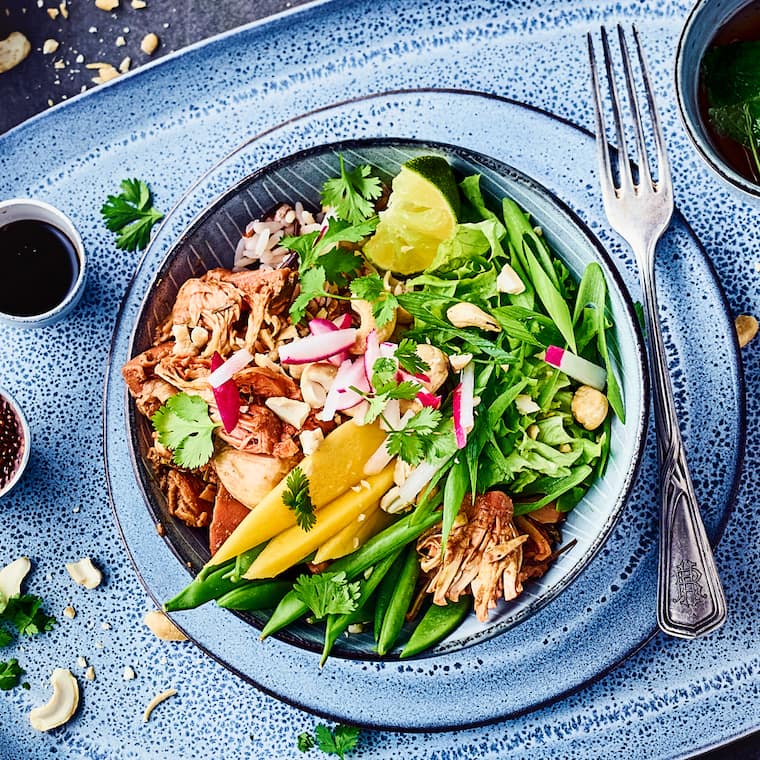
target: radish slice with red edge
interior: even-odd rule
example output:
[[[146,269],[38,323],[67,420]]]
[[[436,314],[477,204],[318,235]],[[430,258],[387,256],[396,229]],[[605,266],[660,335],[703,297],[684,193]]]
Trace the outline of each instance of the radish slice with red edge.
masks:
[[[373,368],[376,360],[381,358],[380,347],[376,330],[372,329],[368,334],[366,344],[366,349],[363,357],[366,377],[370,385],[372,385]]]
[[[391,342],[385,342],[381,343],[380,348],[380,352],[382,357],[387,358],[395,358],[395,353],[398,347],[397,345]]]
[[[400,487],[397,499],[389,505],[387,511],[391,513],[396,513],[400,511],[415,500],[418,495],[433,478],[441,465],[441,461],[435,463],[423,462],[413,469],[407,478]]]
[[[312,335],[317,335],[337,331],[338,327],[335,323],[329,320],[321,318],[315,318],[310,320],[308,324],[309,329]]]
[[[352,327],[352,318],[350,313],[346,312],[332,321],[338,329],[346,329]]]
[[[359,404],[364,400],[362,396],[350,388],[353,386],[364,392],[369,392],[369,385],[366,379],[363,362],[361,358],[353,362],[346,360],[341,365],[328,392],[322,412],[318,415],[318,419],[322,421],[330,421],[336,412],[349,409]]]
[[[434,409],[439,409],[441,405],[442,400],[440,396],[431,393],[425,390],[421,390],[417,395],[416,398],[424,407],[431,407]]]
[[[467,436],[474,426],[474,367],[469,363],[462,371],[460,382],[454,390],[452,400],[454,429],[457,448],[462,449],[466,444]]]
[[[585,359],[557,346],[549,346],[545,353],[545,362],[551,366],[556,367],[570,377],[581,383],[602,391],[606,385],[607,377],[606,370]]]
[[[222,363],[215,368],[212,365],[212,371],[208,378],[209,382],[214,389],[222,385],[232,379],[235,374],[247,366],[254,358],[248,350],[243,348],[233,354],[230,358],[225,361],[219,357]]]
[[[239,420],[241,399],[238,388],[233,380],[230,379],[216,387],[212,387],[215,402],[217,406],[222,423],[226,432],[231,432],[236,426]],[[211,358],[211,366],[212,372],[224,366],[225,363],[220,354],[216,351]]]
[[[357,332],[356,327],[346,329],[338,329],[315,335],[310,335],[279,347],[279,353],[280,361],[284,364],[305,364],[324,360],[350,348],[354,345]]]

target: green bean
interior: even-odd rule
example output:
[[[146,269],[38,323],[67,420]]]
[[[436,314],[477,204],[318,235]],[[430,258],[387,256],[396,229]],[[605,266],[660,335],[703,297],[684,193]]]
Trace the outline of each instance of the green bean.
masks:
[[[352,580],[365,570],[416,538],[428,528],[440,520],[441,516],[440,512],[431,512],[422,517],[415,511],[387,528],[366,542],[362,547],[352,554],[335,561],[326,572],[330,573],[345,572],[348,579]],[[261,635],[263,639],[293,622],[307,613],[309,609],[292,590],[284,597],[263,629]]]
[[[394,592],[397,587],[399,578],[403,564],[403,557],[397,555],[393,565],[380,584],[375,605],[373,630],[375,643],[377,643],[384,618]]]
[[[247,611],[275,608],[292,586],[289,581],[265,580],[267,581],[250,581],[233,589],[216,600],[218,606],[228,609]]]
[[[412,602],[420,569],[416,546],[412,544],[405,550],[404,561],[396,589],[391,599],[383,619],[381,630],[378,638],[377,651],[382,656],[392,649],[402,629],[406,615]]]
[[[203,578],[200,573],[193,581],[173,598],[164,604],[164,610],[171,612],[195,608],[230,591],[235,585],[228,577],[230,571],[234,569],[235,560],[230,560],[215,568],[212,572],[208,573]]]
[[[369,577],[360,583],[360,594],[356,609],[350,613],[329,615],[327,619],[324,643],[320,667],[324,665],[336,640],[350,625],[367,620],[369,613],[369,601],[376,589],[387,576],[389,571],[403,550],[400,548],[377,563],[374,567]]]
[[[463,596],[456,602],[449,602],[445,605],[431,604],[415,629],[400,655],[401,658],[411,657],[436,645],[459,626],[469,612],[472,600],[471,596]]]

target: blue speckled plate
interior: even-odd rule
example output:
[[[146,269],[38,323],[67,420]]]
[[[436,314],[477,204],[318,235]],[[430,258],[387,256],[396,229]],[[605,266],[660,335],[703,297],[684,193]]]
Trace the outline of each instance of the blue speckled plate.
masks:
[[[580,581],[516,628],[471,648],[405,663],[334,660],[320,672],[317,654],[301,651],[282,641],[257,642],[255,631],[239,618],[212,606],[175,616],[178,623],[214,657],[270,693],[299,706],[339,719],[367,725],[412,729],[472,725],[515,714],[553,700],[601,674],[640,645],[654,632],[657,508],[654,440],[650,437],[641,471],[620,523]],[[514,102],[463,92],[416,91],[392,93],[345,103],[302,117],[260,136],[198,184],[169,220],[138,271],[125,300],[113,342],[112,368],[117,369],[129,355],[129,337],[164,252],[207,201],[251,172],[295,150],[321,145],[333,139],[394,135],[438,142],[448,140],[507,162],[548,187],[589,222],[598,235],[609,240],[618,267],[634,295],[638,290],[629,253],[609,239],[606,222],[598,216],[591,136],[551,116]],[[712,270],[687,225],[677,216],[661,247],[658,273],[676,394],[698,493],[720,495],[705,511],[708,532],[716,537],[727,515],[735,479],[714,461],[735,465],[741,440],[740,385],[736,362],[705,362],[704,357],[724,355],[731,324]],[[186,584],[187,576],[155,533],[153,518],[134,496],[135,484],[125,434],[125,393],[118,372],[111,372],[106,387],[106,453],[112,497],[125,541],[147,589],[159,601]],[[686,393],[687,389],[710,386],[727,398],[726,415],[711,416],[709,399]],[[710,322],[701,319],[686,293],[699,293],[699,304],[710,301]],[[452,700],[452,694],[472,694],[472,698]],[[475,118],[479,127],[475,134],[469,127]]]
[[[213,170],[183,201],[153,240],[136,279],[142,281],[142,267],[155,274],[135,324],[118,319],[115,342],[119,343],[122,330],[132,334],[128,356],[134,356],[153,345],[153,337],[168,317],[181,283],[215,267],[232,267],[236,244],[247,224],[284,200],[303,202],[310,209],[320,208],[319,188],[327,178],[339,173],[338,154],[342,155],[348,167],[369,163],[388,185],[403,163],[415,156],[433,154],[445,156],[459,179],[477,173],[481,178],[481,186],[492,208],[500,208],[502,198],[511,197],[530,213],[554,251],[561,256],[577,280],[591,260],[602,265],[610,289],[611,317],[616,326],[610,347],[626,406],[626,424],[615,418],[612,425],[609,467],[562,525],[562,543],[573,544],[541,579],[529,584],[517,600],[499,605],[484,626],[472,613],[456,631],[427,655],[458,650],[503,632],[546,605],[577,577],[599,550],[619,518],[639,464],[649,408],[643,343],[633,305],[610,259],[593,236],[563,204],[528,177],[492,158],[453,146],[390,138],[348,141],[310,148],[257,170],[228,188],[226,184],[258,154],[257,144],[247,144]],[[196,571],[209,560],[207,531],[193,529],[172,518],[145,455],[153,441],[151,424],[128,402],[129,453],[153,522],[163,524],[167,543],[181,562]],[[300,623],[277,635],[285,641],[318,653],[323,649],[323,626]],[[372,633],[368,632],[337,641],[331,655],[377,660]],[[205,647],[204,609],[178,617],[197,643]],[[180,216],[197,207],[203,209],[189,228],[176,235],[174,213]],[[131,496],[114,501],[117,518],[140,508]],[[262,613],[241,616],[260,629],[268,617]],[[180,589],[150,588],[155,596],[169,598]],[[382,659],[398,659],[398,649]],[[225,650],[213,654],[226,661]],[[115,410],[109,400],[105,413]],[[409,629],[400,638],[407,640]]]

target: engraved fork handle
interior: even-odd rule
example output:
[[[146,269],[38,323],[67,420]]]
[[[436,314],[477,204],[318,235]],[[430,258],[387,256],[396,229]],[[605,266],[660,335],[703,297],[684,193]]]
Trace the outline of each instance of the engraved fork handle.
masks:
[[[688,467],[675,409],[662,336],[659,327],[657,297],[653,270],[655,239],[638,250],[634,247],[640,270],[645,318],[650,354],[650,370],[660,466],[661,503],[657,617],[660,628],[668,634],[685,638],[695,638],[706,634],[722,625],[726,617],[726,601],[711,549],[701,517]]]

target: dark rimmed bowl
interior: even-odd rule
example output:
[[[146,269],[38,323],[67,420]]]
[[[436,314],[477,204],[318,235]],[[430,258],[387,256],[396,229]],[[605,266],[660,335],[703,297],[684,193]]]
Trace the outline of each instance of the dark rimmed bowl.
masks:
[[[612,352],[626,401],[627,422],[613,422],[611,457],[605,474],[593,487],[568,518],[563,531],[563,541],[577,540],[573,550],[562,555],[542,579],[527,585],[525,593],[515,602],[502,604],[485,627],[470,617],[455,633],[426,655],[453,651],[497,635],[529,617],[551,601],[573,581],[600,550],[620,516],[641,458],[648,411],[648,398],[642,340],[631,300],[607,254],[593,235],[562,202],[530,178],[499,161],[471,151],[445,144],[389,139],[354,140],[310,149],[280,160],[235,182],[234,167],[221,165],[212,186],[228,188],[194,218],[168,220],[157,241],[179,222],[185,231],[169,247],[136,316],[129,352],[130,357],[149,347],[156,327],[166,318],[181,283],[215,266],[231,267],[236,242],[247,222],[263,214],[277,202],[302,200],[312,208],[318,208],[320,184],[338,170],[338,152],[350,167],[363,162],[373,164],[385,180],[389,180],[406,160],[416,155],[435,153],[445,156],[460,176],[479,172],[486,197],[498,207],[501,197],[508,195],[530,212],[548,240],[578,279],[586,264],[594,260],[602,266],[610,289],[611,315],[617,327]],[[177,558],[194,573],[208,560],[206,535],[169,517],[166,502],[143,458],[151,441],[149,424],[128,401],[127,432],[136,477],[153,520],[164,527],[166,543]],[[333,650],[334,655],[356,659],[377,659],[370,634],[360,634],[340,641]],[[279,635],[287,643],[313,651],[322,651],[321,628],[300,623]],[[257,614],[240,615],[258,629],[262,627],[265,617]],[[201,184],[191,192],[196,197],[209,187]],[[203,615],[203,608],[186,614]]]
[[[0,423],[2,427],[2,436],[0,436],[0,445],[4,450],[7,446],[8,451],[0,451],[4,466],[6,461],[5,454],[9,454],[7,461],[11,466],[8,472],[9,477],[3,484],[4,479],[0,479],[0,498],[9,494],[21,478],[29,460],[31,447],[30,432],[26,418],[21,407],[12,395],[0,385],[0,413],[4,418]]]

